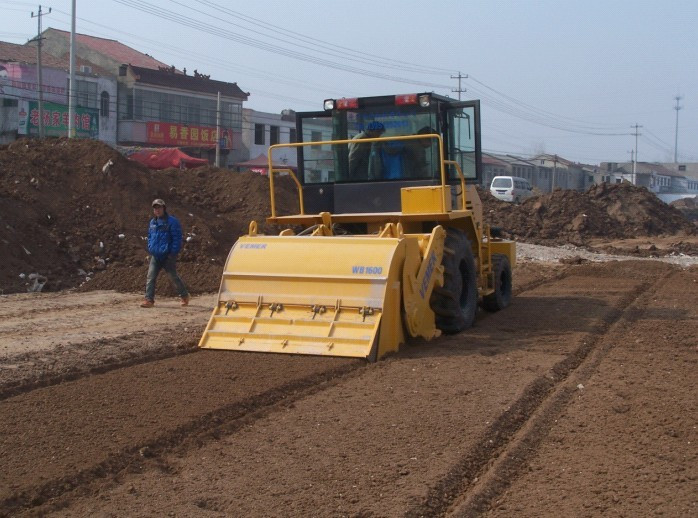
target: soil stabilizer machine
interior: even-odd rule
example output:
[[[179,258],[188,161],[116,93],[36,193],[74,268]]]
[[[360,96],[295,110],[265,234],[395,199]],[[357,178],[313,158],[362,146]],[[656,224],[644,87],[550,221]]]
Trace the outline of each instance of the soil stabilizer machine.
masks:
[[[250,222],[249,232],[235,243],[226,262],[216,306],[198,346],[202,348],[366,358],[372,362],[397,349],[410,337],[435,338],[442,333],[455,334],[473,325],[479,304],[486,310],[497,311],[510,304],[512,289],[511,269],[515,261],[515,242],[494,237],[482,219],[482,206],[475,188],[481,173],[480,101],[458,101],[431,93],[330,100],[324,101],[324,111],[297,113],[297,142],[270,146],[268,156],[272,214],[266,221],[284,229],[277,235],[260,235],[256,222]],[[299,214],[287,215],[277,214],[274,184],[279,175],[290,175],[298,187]],[[289,148],[297,154],[297,169],[272,166]]]

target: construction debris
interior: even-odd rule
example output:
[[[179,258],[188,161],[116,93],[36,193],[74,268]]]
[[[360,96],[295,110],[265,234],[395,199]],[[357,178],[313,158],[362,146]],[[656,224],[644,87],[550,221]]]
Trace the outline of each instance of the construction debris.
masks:
[[[19,278],[20,273],[30,271],[49,279],[42,287],[44,292],[81,286],[81,290],[112,289],[123,291],[142,291],[147,269],[146,234],[152,198],[167,199],[168,210],[180,220],[186,237],[178,266],[192,293],[217,291],[224,261],[238,236],[247,232],[250,220],[255,219],[261,226],[260,231],[279,230],[266,228],[264,221],[270,210],[268,178],[252,173],[236,173],[223,169],[205,167],[190,171],[171,169],[155,172],[126,158],[100,141],[70,139],[20,140],[0,148],[0,208],[0,288],[6,293],[27,291],[26,279]],[[678,209],[666,205],[648,191],[628,184],[608,185],[601,184],[584,193],[562,190],[531,198],[519,205],[498,201],[486,192],[481,192],[485,220],[516,239],[532,243],[585,245],[594,238],[616,239],[643,236],[676,235],[676,253],[695,254],[697,248],[682,236],[695,234],[695,228]],[[277,183],[277,210],[286,214],[298,212],[297,189],[287,177]],[[157,293],[175,295],[169,283],[163,275]],[[111,162],[108,174],[103,174],[103,167]],[[96,274],[77,275],[78,269]],[[659,252],[640,250],[650,256]]]

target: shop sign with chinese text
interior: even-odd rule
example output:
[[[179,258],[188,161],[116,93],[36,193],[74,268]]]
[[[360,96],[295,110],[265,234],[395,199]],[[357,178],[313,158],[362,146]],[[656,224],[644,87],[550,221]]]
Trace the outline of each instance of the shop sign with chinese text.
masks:
[[[69,108],[65,105],[47,102],[43,102],[42,108],[44,131],[46,136],[68,136]],[[75,127],[76,137],[97,139],[99,135],[99,111],[95,109],[82,107],[75,107]],[[22,134],[39,135],[39,110],[37,101],[20,102],[18,132]]]
[[[147,142],[151,144],[156,144],[170,146],[193,147],[216,147],[217,133],[216,128],[212,127],[188,125],[175,123],[157,122],[146,122]],[[221,148],[228,149],[232,148],[231,132],[227,129],[222,129]]]

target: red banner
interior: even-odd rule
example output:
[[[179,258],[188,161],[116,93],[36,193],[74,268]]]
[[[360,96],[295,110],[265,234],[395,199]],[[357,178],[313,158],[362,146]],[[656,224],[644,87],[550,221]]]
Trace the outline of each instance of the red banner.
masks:
[[[174,123],[156,122],[146,122],[147,142],[150,143],[170,146],[193,147],[216,147],[217,133],[216,128],[211,127],[187,125]],[[225,149],[232,149],[232,136],[230,130],[224,128],[222,132],[221,147]]]

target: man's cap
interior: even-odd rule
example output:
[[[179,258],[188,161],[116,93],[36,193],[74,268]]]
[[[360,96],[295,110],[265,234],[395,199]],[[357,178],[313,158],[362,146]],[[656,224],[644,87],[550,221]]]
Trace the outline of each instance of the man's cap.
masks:
[[[166,205],[163,199],[154,199],[151,205],[152,207],[159,206],[165,207]]]
[[[384,125],[380,122],[376,121],[373,121],[369,123],[367,127],[367,131],[376,131],[383,132],[386,130],[385,129]]]

